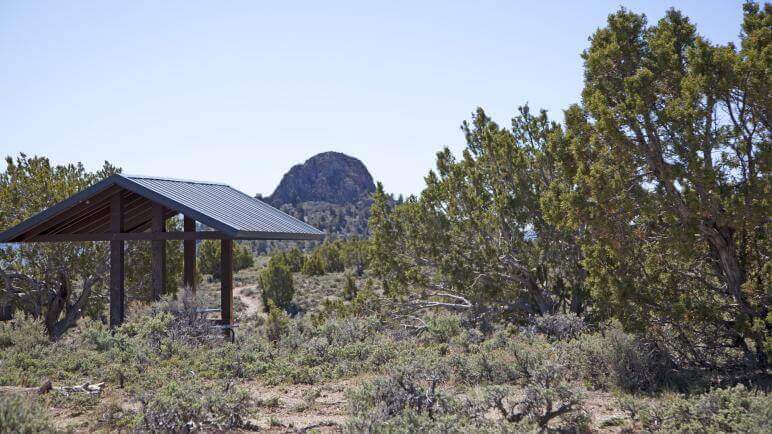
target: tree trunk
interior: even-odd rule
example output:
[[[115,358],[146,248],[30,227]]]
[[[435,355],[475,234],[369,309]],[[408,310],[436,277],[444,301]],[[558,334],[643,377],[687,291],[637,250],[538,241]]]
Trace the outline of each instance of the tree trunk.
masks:
[[[700,230],[716,253],[718,257],[719,267],[722,273],[729,292],[739,307],[741,315],[745,316],[747,321],[752,324],[757,319],[765,320],[764,316],[754,310],[749,304],[742,288],[746,281],[746,271],[737,256],[733,238],[734,230],[726,226],[720,227],[715,224],[709,225],[701,223]],[[750,332],[750,336],[745,335],[753,340],[755,348],[755,356],[759,368],[766,369],[768,362],[764,351],[765,339],[760,333]]]
[[[1,303],[0,304],[0,321],[8,321],[13,319],[14,309],[12,304],[8,303],[9,304]]]

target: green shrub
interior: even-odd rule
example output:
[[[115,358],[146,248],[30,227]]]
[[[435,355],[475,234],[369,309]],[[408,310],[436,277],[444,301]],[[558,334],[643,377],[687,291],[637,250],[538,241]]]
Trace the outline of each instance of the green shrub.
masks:
[[[141,398],[143,423],[148,430],[155,432],[167,431],[182,432],[201,430],[225,430],[238,428],[244,425],[251,403],[251,397],[247,392],[227,384],[208,385],[198,379],[194,381],[181,381],[173,379],[162,384],[159,389],[147,393]]]
[[[86,348],[93,349],[97,351],[106,351],[112,348],[116,345],[117,339],[116,335],[112,333],[106,325],[99,321],[87,321],[82,324],[83,328],[79,338]]]
[[[202,306],[201,300],[190,291],[185,291],[182,297],[175,299],[168,298],[154,305],[148,316],[144,318],[138,326],[137,334],[152,348],[159,349],[164,345],[169,349],[169,345],[186,346],[198,346],[220,340],[220,334],[213,328],[208,320],[200,315],[199,311]]]
[[[414,366],[396,368],[389,376],[376,379],[349,393],[348,399],[351,413],[356,416],[371,414],[373,409],[377,409],[382,418],[386,420],[408,411],[420,414],[424,413],[433,416],[434,414],[451,412],[456,404],[452,398],[441,391],[438,387],[446,378],[446,373],[441,370],[419,368]]]
[[[354,239],[340,242],[340,253],[345,267],[353,268],[358,276],[362,275],[364,271],[369,265],[369,256],[368,252],[369,246],[369,240],[362,240]]]
[[[269,263],[258,277],[258,284],[261,289],[261,296],[264,308],[267,312],[270,300],[276,307],[287,310],[291,307],[294,291],[292,276],[291,272],[285,264]]]
[[[545,340],[536,338],[530,339],[515,339],[509,349],[514,359],[514,368],[518,378],[516,382],[522,390],[522,394],[516,393],[508,386],[492,386],[486,390],[486,398],[488,405],[498,410],[505,419],[511,422],[518,422],[529,419],[545,429],[554,418],[570,419],[570,426],[585,425],[589,422],[582,407],[584,390],[573,384],[562,352]]]
[[[249,268],[254,266],[254,256],[249,248],[246,244],[237,243],[234,245],[233,260],[233,265],[234,269],[233,272],[235,273],[241,270]]]
[[[319,276],[324,275],[325,271],[324,259],[318,249],[308,257],[306,259],[302,268],[302,273],[308,276]]]
[[[20,318],[16,319],[11,322],[0,322],[0,349],[4,349],[13,346],[27,350],[37,347],[46,346],[50,344],[49,338],[43,323],[37,320],[25,318],[21,315]]]
[[[401,433],[426,432],[431,433],[476,433],[537,432],[538,427],[535,422],[527,418],[520,420],[494,419],[489,417],[491,409],[485,398],[480,401],[473,393],[461,399],[457,399],[443,389],[448,373],[436,363],[432,367],[432,362],[413,355],[414,362],[392,369],[388,376],[375,379],[348,393],[348,399],[351,417],[346,427],[346,432],[378,432]]]
[[[51,422],[48,414],[44,408],[29,398],[15,395],[0,395],[0,433],[14,433],[25,434],[52,433],[56,432]]]
[[[103,400],[97,409],[98,420],[97,431],[102,432],[104,428],[110,432],[124,432],[135,431],[143,425],[143,417],[134,410],[130,408],[124,408],[118,396],[114,395],[109,395],[106,400]]]
[[[427,326],[426,330],[434,342],[441,343],[450,343],[451,339],[461,334],[462,328],[460,320],[457,316],[449,315],[436,315],[428,318],[426,322]]]
[[[470,354],[452,354],[448,362],[455,371],[459,381],[471,386],[485,384],[495,384],[510,383],[516,381],[520,376],[513,367],[509,357],[501,356],[507,352],[497,350],[495,351],[475,351]]]
[[[566,314],[553,314],[549,315],[535,316],[532,320],[531,330],[535,332],[544,334],[549,337],[558,340],[563,340],[572,339],[576,337],[587,329],[583,319],[574,313]]]
[[[575,340],[565,344],[566,350],[569,354],[567,360],[576,375],[583,378],[595,388],[607,389],[614,386],[628,392],[653,392],[676,382],[674,365],[667,355],[652,343],[626,333],[617,325],[612,325],[602,333],[584,334]]]
[[[198,244],[197,249],[198,259],[197,264],[198,270],[200,273],[212,275],[212,276],[219,275],[220,265],[220,244],[219,240],[203,240]]]
[[[273,300],[268,300],[267,304],[268,310],[268,316],[265,322],[264,326],[267,339],[272,342],[278,342],[288,329],[289,318],[284,311],[276,307]]]
[[[345,268],[338,243],[333,243],[325,242],[316,250],[321,256],[321,257],[325,273],[343,272]]]
[[[198,247],[198,266],[201,273],[210,275],[215,279],[219,279],[221,275],[221,244],[220,240],[203,240]],[[247,245],[239,243],[234,243],[233,250],[233,273],[254,266],[254,256]]]
[[[301,251],[296,247],[289,250],[278,252],[271,256],[270,262],[278,261],[276,263],[284,263],[291,272],[300,272],[302,269],[305,261],[305,257]]]
[[[715,433],[726,432],[765,433],[772,432],[772,397],[764,393],[748,390],[742,384],[731,388],[713,390],[707,393],[695,395],[687,398],[677,397],[660,401],[652,405],[643,404],[634,411],[628,410],[632,417],[641,421],[647,430],[653,431],[689,433]]]
[[[348,301],[352,300],[356,297],[358,290],[354,278],[351,274],[346,274],[346,278],[343,290],[343,298]]]

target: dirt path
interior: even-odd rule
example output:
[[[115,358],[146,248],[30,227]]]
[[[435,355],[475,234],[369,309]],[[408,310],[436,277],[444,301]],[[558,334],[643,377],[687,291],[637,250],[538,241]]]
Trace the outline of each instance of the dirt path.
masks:
[[[262,302],[256,289],[256,285],[252,284],[253,285],[248,285],[236,286],[234,289],[234,296],[239,298],[243,302],[246,307],[243,313],[247,316],[250,316],[259,312],[262,311]]]

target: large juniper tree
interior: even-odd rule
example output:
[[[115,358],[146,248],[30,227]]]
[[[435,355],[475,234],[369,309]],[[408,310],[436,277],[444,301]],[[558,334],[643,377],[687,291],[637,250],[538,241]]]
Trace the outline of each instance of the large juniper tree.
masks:
[[[502,303],[519,314],[542,314],[565,310],[582,311],[585,303],[583,277],[574,229],[560,229],[545,220],[540,199],[555,176],[556,167],[546,145],[559,126],[550,122],[544,112],[534,115],[524,106],[509,129],[498,126],[479,108],[471,122],[461,126],[468,144],[459,160],[447,148],[437,155],[437,169],[426,176],[426,187],[419,197],[411,197],[391,212],[379,185],[370,222],[373,245],[373,267],[391,290],[410,286],[455,292],[470,298],[475,304]]]
[[[770,208],[770,90],[769,86],[772,33],[771,7],[746,3],[740,46],[712,44],[697,33],[694,25],[680,13],[672,9],[655,25],[647,28],[646,17],[622,10],[608,17],[608,25],[592,35],[590,48],[584,53],[585,83],[581,103],[566,111],[566,133],[551,145],[564,163],[565,181],[553,190],[567,212],[554,218],[573,228],[587,228],[591,236],[584,239],[583,248],[594,298],[606,314],[618,316],[629,325],[668,335],[686,359],[710,366],[727,346],[737,348],[762,367],[767,365],[771,324],[769,316],[770,288],[769,236]]]

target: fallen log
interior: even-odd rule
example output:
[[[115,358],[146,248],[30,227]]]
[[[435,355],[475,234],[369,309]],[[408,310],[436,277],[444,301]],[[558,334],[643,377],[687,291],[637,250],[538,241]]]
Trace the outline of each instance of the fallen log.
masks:
[[[50,380],[46,380],[37,390],[37,394],[45,394],[53,390],[59,391],[67,395],[71,393],[85,393],[95,395],[100,394],[105,384],[104,382],[92,384],[87,382],[80,385],[70,386],[64,386],[54,387]]]
[[[105,384],[104,382],[93,384],[87,382],[81,385],[56,387],[53,389],[63,392],[64,394],[75,393],[85,393],[95,395],[100,394]]]

